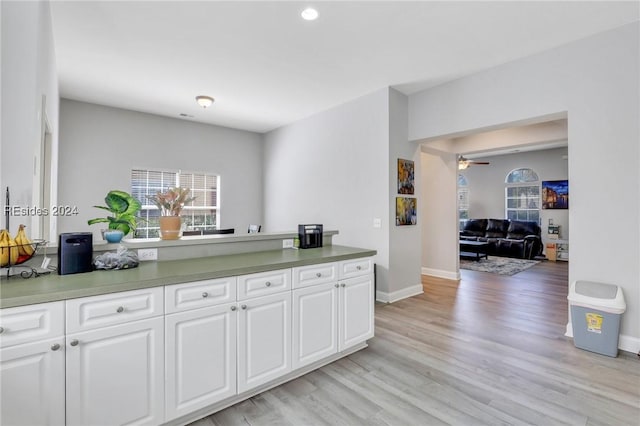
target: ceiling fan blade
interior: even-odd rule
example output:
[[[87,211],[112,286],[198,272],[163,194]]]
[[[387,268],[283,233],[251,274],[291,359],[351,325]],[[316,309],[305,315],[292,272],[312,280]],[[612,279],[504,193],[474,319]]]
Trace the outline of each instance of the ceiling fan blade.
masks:
[[[488,165],[491,163],[487,162],[481,162],[470,160],[468,160],[470,164],[479,165]]]

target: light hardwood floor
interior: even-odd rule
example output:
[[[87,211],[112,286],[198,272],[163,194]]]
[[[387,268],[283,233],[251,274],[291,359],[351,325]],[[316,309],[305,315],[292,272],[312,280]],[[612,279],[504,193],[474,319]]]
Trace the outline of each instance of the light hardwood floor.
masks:
[[[376,334],[366,349],[199,421],[193,426],[224,425],[459,425],[501,424],[640,425],[640,361],[635,354],[621,352],[618,358],[611,358],[577,349],[564,334],[567,321],[567,263],[543,262],[512,277],[463,270],[460,282],[422,276],[425,294],[390,304],[376,304]]]

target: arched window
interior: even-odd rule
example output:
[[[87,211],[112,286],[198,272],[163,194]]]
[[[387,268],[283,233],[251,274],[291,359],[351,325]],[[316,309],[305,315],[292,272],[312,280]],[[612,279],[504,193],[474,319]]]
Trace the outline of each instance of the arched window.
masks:
[[[505,182],[505,213],[507,219],[514,220],[520,220],[540,222],[540,182],[537,173],[531,169],[527,168],[522,168],[511,171],[507,176]]]
[[[458,176],[457,188],[458,202],[459,229],[462,230],[466,222],[469,218],[469,192],[468,183],[466,177],[460,174]]]

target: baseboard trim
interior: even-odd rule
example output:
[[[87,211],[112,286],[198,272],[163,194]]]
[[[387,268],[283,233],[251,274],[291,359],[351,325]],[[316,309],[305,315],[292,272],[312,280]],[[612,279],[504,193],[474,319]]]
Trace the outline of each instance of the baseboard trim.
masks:
[[[420,272],[424,275],[434,276],[434,277],[447,279],[451,280],[455,280],[459,281],[461,278],[459,271],[455,272],[430,268],[422,267]]]
[[[640,338],[635,337],[621,334],[618,341],[618,349],[628,352],[636,354],[640,353]],[[573,338],[572,322],[567,323],[565,335],[566,337]]]
[[[421,294],[423,293],[423,289],[422,284],[417,284],[394,292],[388,293],[380,291],[376,291],[376,301],[386,303],[391,303],[410,297]]]

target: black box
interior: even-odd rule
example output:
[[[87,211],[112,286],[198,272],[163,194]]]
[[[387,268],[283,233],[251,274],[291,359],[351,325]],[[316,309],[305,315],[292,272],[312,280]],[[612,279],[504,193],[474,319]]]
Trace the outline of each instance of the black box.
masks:
[[[57,271],[59,275],[89,272],[93,270],[92,258],[93,256],[93,233],[80,232],[78,233],[63,233],[59,235],[58,248],[58,266]]]

